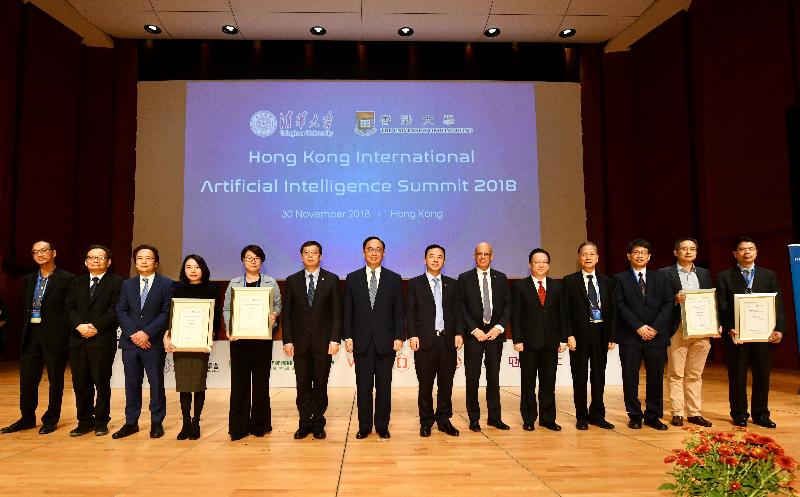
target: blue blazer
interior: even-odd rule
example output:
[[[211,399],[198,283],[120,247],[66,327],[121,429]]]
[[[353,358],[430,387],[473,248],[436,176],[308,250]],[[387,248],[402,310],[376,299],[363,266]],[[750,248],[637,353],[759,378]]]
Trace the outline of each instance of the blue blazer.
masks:
[[[615,287],[615,296],[617,305],[616,340],[620,345],[639,345],[647,347],[668,347],[673,330],[672,323],[673,299],[672,289],[666,273],[649,268],[646,272],[646,295],[642,295],[637,279],[632,269],[628,269],[614,275]],[[657,333],[656,337],[648,341],[643,340],[635,330],[646,324],[655,329]]]
[[[152,348],[157,349],[163,349],[163,337],[168,324],[171,300],[175,282],[168,278],[156,273],[154,279],[143,308],[140,304],[140,277],[136,276],[128,279],[123,282],[116,309],[120,327],[122,331],[119,341],[119,349],[139,349],[131,340],[130,336],[140,330],[148,334]]]

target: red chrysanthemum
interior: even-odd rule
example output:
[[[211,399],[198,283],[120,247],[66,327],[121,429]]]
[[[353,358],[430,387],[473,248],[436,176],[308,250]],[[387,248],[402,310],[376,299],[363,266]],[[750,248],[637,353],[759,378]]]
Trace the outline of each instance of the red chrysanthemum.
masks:
[[[789,471],[793,471],[796,467],[797,463],[794,459],[789,456],[785,455],[778,455],[775,459],[775,465],[785,470]]]
[[[677,457],[677,463],[682,466],[689,467],[697,463],[697,459],[688,451],[682,451]]]
[[[664,463],[670,464],[671,463],[675,462],[677,459],[678,458],[674,455],[669,455],[664,458]]]
[[[737,466],[739,463],[739,459],[735,457],[725,457],[723,460],[724,463],[729,466]]]
[[[768,450],[774,454],[778,455],[782,455],[784,454],[784,450],[781,446],[774,442],[770,443],[765,446]]]
[[[747,453],[747,446],[744,444],[738,444],[732,448],[737,455],[743,455]]]
[[[756,459],[764,459],[768,456],[769,452],[767,449],[762,446],[757,446],[752,448],[749,452],[749,456]]]
[[[710,452],[711,449],[709,445],[705,444],[701,444],[693,448],[694,455],[695,454],[699,455],[704,454]]]
[[[735,481],[730,484],[730,489],[731,491],[735,491],[739,490],[742,486],[740,482]]]
[[[717,450],[718,454],[724,457],[731,456],[735,453],[732,447],[728,445],[721,445]]]

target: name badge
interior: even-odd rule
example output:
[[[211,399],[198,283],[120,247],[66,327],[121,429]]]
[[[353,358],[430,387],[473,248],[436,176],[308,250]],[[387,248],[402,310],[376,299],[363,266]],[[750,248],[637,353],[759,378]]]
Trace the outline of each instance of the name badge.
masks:
[[[42,319],[41,318],[41,309],[33,309],[32,308],[31,313],[30,323],[37,324],[41,323]]]
[[[593,308],[591,310],[591,315],[590,322],[595,323],[600,323],[603,321],[602,316],[602,310]]]

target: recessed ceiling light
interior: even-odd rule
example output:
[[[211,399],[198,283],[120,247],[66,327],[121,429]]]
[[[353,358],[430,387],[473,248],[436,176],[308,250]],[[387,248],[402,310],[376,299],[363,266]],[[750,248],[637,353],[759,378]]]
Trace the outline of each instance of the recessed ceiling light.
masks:
[[[485,29],[484,35],[488,37],[495,37],[499,35],[500,33],[500,29],[496,27],[491,27],[486,30]]]
[[[223,25],[222,28],[222,32],[229,35],[233,35],[238,34],[239,31],[238,28],[232,25]]]
[[[156,25],[152,24],[148,24],[144,25],[145,32],[146,31],[152,34],[160,34],[162,31],[162,29]]]
[[[559,32],[559,36],[562,38],[568,38],[576,34],[576,30],[573,28],[566,28]]]
[[[413,35],[414,31],[411,27],[405,26],[406,27],[402,27],[398,30],[398,34],[401,36],[407,37]]]
[[[327,31],[324,27],[320,26],[313,26],[310,30],[311,34],[318,36],[320,36],[325,35]]]

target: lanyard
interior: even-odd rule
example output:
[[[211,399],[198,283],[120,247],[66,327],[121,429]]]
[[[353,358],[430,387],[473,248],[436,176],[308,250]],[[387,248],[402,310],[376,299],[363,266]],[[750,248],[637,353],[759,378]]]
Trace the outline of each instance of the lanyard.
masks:
[[[754,277],[755,269],[755,265],[753,268],[749,270],[748,274],[744,273],[744,268],[742,268],[742,273],[743,277],[745,280],[747,288],[752,290],[752,286]]]
[[[37,281],[34,293],[33,308],[37,309],[41,308],[43,298],[50,276],[45,279],[42,275],[40,270],[37,276]]]

